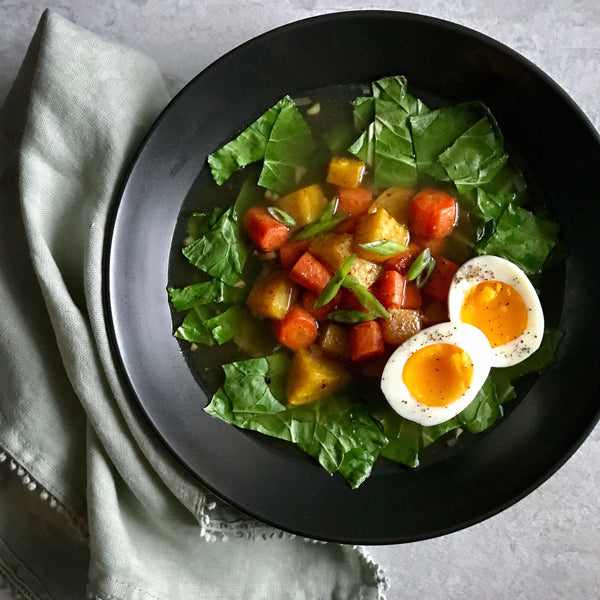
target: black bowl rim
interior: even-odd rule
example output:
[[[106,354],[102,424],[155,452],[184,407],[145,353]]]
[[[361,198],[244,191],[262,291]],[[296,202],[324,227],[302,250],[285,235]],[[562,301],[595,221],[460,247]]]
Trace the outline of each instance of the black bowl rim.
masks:
[[[585,125],[600,147],[600,135],[588,116],[566,91],[553,79],[528,58],[506,45],[483,33],[461,24],[425,14],[402,11],[368,9],[325,13],[291,22],[266,31],[233,48],[208,65],[180,89],[158,116],[143,138],[131,159],[115,195],[107,222],[102,269],[103,278],[102,293],[105,319],[113,357],[120,373],[143,415],[159,438],[182,466],[218,497],[245,514],[276,528],[282,528],[291,533],[323,541],[377,545],[403,543],[425,540],[455,532],[479,523],[505,510],[528,495],[546,481],[567,462],[590,434],[600,419],[600,405],[594,416],[582,430],[579,436],[553,467],[540,475],[528,486],[506,501],[489,510],[459,524],[440,529],[435,532],[394,540],[384,539],[356,540],[349,536],[334,537],[328,536],[322,537],[315,533],[308,534],[300,527],[293,527],[272,521],[263,514],[257,514],[234,498],[227,497],[204,481],[183,462],[151,420],[137,395],[123,359],[113,318],[113,310],[111,306],[111,288],[110,267],[113,254],[114,229],[119,209],[120,203],[140,156],[148,142],[176,105],[179,98],[186,95],[196,80],[219,68],[220,64],[235,54],[270,37],[305,26],[310,23],[343,20],[369,17],[401,19],[433,25],[467,35],[502,53],[511,57],[553,89]]]

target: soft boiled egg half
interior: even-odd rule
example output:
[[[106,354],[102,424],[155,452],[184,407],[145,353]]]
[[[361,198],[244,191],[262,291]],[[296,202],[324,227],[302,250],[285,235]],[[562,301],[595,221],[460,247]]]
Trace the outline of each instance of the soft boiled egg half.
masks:
[[[437,425],[453,417],[466,408],[476,396],[489,374],[492,358],[492,350],[485,334],[473,325],[457,322],[444,322],[425,329],[411,337],[396,349],[387,362],[382,374],[381,389],[392,408],[401,416],[422,425]]]
[[[471,259],[463,264],[455,274],[451,284],[448,299],[449,321],[465,323],[475,326],[484,333],[492,348],[492,367],[506,367],[519,363],[530,355],[540,346],[544,331],[544,317],[540,301],[533,286],[524,272],[508,260],[493,255],[483,255]]]

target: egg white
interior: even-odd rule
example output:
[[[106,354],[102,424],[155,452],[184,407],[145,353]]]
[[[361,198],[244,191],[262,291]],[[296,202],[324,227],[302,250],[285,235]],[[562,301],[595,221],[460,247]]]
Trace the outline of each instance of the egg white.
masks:
[[[461,321],[460,313],[465,297],[471,288],[484,281],[497,280],[511,285],[522,297],[527,309],[528,319],[526,328],[520,336],[511,342],[492,348],[492,367],[506,367],[519,363],[533,353],[540,346],[544,331],[544,317],[542,307],[538,296],[533,286],[527,276],[518,266],[503,258],[490,255],[483,255],[471,259],[463,264],[454,275],[450,288],[448,299],[449,320],[456,323]]]
[[[396,349],[387,362],[381,377],[381,389],[391,407],[401,416],[422,425],[431,426],[447,421],[465,409],[473,400],[485,382],[490,370],[492,355],[491,348],[486,336],[476,327],[460,322],[445,322],[424,329],[407,340]],[[460,398],[445,406],[429,406],[422,403],[411,394],[403,379],[403,370],[406,362],[413,353],[429,345],[439,343],[451,344],[461,348],[469,355],[473,364],[473,375],[471,383]]]

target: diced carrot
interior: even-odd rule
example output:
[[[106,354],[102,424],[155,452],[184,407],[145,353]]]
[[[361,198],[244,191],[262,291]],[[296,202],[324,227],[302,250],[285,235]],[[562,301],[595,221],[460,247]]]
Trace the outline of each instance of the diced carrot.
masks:
[[[265,207],[261,206],[252,206],[246,213],[244,219],[244,226],[250,237],[262,252],[270,252],[278,249],[285,243],[289,236],[289,231],[287,226],[271,216]]]
[[[379,281],[378,298],[385,308],[396,307],[400,308],[402,305],[404,297],[405,279],[403,275],[394,270],[386,270],[382,275]]]
[[[415,283],[411,281],[406,281],[404,289],[404,296],[402,304],[402,308],[413,309],[417,309],[421,308],[422,304],[422,300],[420,291],[417,287]]]
[[[302,295],[302,302],[304,309],[316,319],[319,321],[324,319],[339,305],[342,295],[339,291],[334,298],[328,303],[323,306],[315,308],[314,305],[318,297],[318,294],[307,289]]]
[[[312,240],[310,238],[303,240],[288,240],[279,248],[279,252],[281,264],[284,270],[290,270],[301,256],[307,251]]]
[[[431,275],[427,282],[422,288],[422,293],[429,297],[443,302],[447,301],[449,291],[451,282],[454,275],[459,268],[456,264],[444,257],[436,258],[435,266]]]
[[[290,272],[290,279],[310,290],[314,292],[320,293],[330,280],[331,275],[327,268],[311,254],[306,251],[296,262]]]
[[[411,241],[406,250],[395,255],[384,263],[385,269],[393,269],[404,275],[407,273],[412,263],[422,250],[420,246]]]
[[[280,321],[275,322],[274,328],[276,337],[280,343],[295,351],[303,348],[307,348],[316,342],[318,332],[316,320],[306,311],[302,308],[298,306],[293,306]]]
[[[367,212],[371,204],[373,197],[372,193],[363,187],[353,188],[338,186],[337,190],[338,204],[338,211],[354,216],[360,215]]]
[[[457,206],[455,201],[450,195],[443,191],[432,188],[425,188],[412,198],[411,203],[410,219],[413,232],[417,235],[427,238],[438,238],[446,236],[453,230],[457,215]]]
[[[362,361],[384,353],[385,351],[385,344],[380,324],[377,320],[374,320],[356,324],[352,329],[350,333],[351,353],[351,357],[353,361]]]

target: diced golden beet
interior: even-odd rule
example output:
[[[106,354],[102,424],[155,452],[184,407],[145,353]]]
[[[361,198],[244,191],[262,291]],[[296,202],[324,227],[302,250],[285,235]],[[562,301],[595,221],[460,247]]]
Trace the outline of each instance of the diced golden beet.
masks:
[[[283,318],[291,305],[298,297],[299,289],[297,285],[290,280],[287,272],[280,271],[276,271],[263,278],[256,281],[251,290],[246,301],[247,306],[254,315],[258,317],[274,319],[278,320]]]
[[[310,253],[316,257],[321,261],[333,272],[337,271],[344,259],[354,253],[353,244],[353,236],[349,233],[345,233],[339,234],[331,233],[324,236],[316,238],[311,244],[309,248]],[[364,259],[357,256],[351,269],[350,274],[357,278],[362,285],[368,288],[376,281],[384,268],[380,265]]]
[[[292,405],[306,404],[328,395],[342,388],[351,381],[352,376],[348,370],[339,363],[324,356],[318,348],[313,346],[295,352],[292,360],[286,384],[286,392],[288,403]]]
[[[392,187],[383,191],[375,200],[371,205],[368,212],[375,212],[380,208],[384,209],[395,219],[401,224],[405,224],[409,222],[411,200],[415,193],[415,190],[411,188],[396,187]]]
[[[348,329],[341,325],[329,321],[321,330],[318,344],[324,354],[333,359],[348,362],[350,359],[350,334]]]
[[[421,314],[419,310],[396,308],[388,308],[389,319],[382,321],[383,334],[385,342],[391,345],[399,345],[421,330]]]
[[[321,261],[333,272],[337,270],[345,258],[352,254],[352,244],[353,238],[352,234],[346,233],[342,234],[330,233],[316,238],[311,243],[309,247],[309,252]]]
[[[294,192],[282,197],[277,200],[277,206],[289,214],[296,222],[298,226],[303,226],[318,219],[327,203],[327,200],[320,186],[315,184],[300,189]]]
[[[365,173],[365,163],[359,160],[341,157],[333,157],[330,161],[326,179],[328,183],[344,187],[355,188],[359,186]]]
[[[384,262],[390,259],[390,255],[383,255],[360,248],[360,244],[372,243],[381,240],[391,240],[407,246],[409,239],[409,233],[407,227],[397,221],[384,208],[379,208],[377,211],[361,216],[358,221],[354,238],[356,251],[360,257],[376,262]]]
[[[383,272],[384,268],[382,264],[373,262],[360,257],[357,257],[350,272],[364,287],[369,288],[376,282]]]

